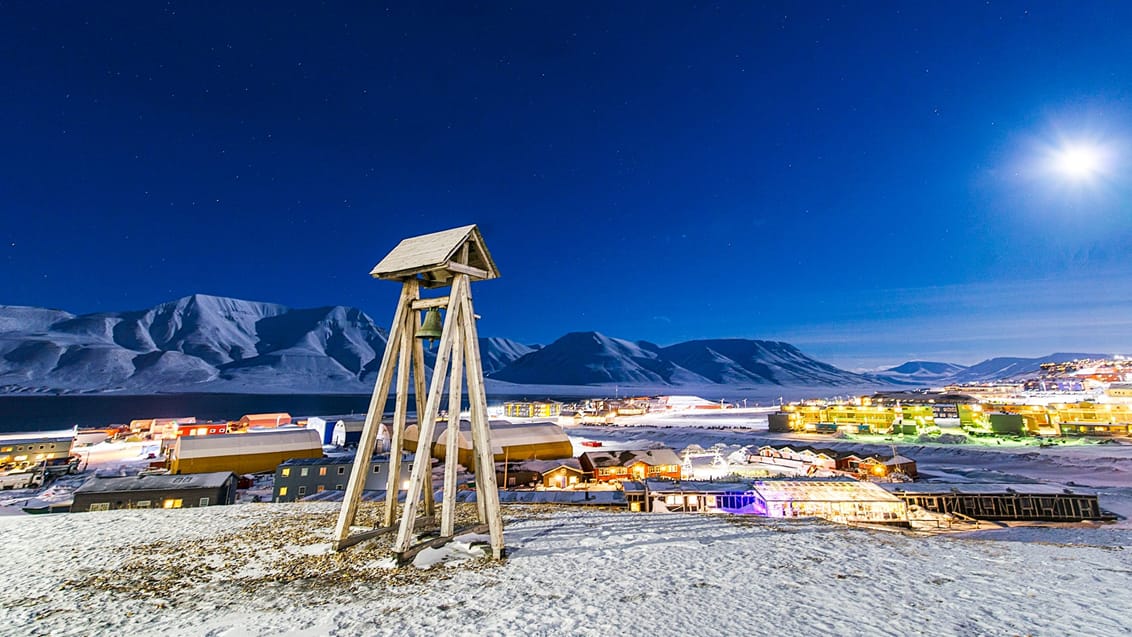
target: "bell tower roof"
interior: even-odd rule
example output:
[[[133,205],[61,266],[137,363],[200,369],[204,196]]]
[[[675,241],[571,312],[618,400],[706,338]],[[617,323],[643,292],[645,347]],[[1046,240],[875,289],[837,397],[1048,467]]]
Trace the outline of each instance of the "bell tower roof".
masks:
[[[371,276],[381,279],[402,281],[418,277],[422,285],[429,287],[448,286],[454,274],[467,274],[473,280],[485,280],[498,278],[499,272],[487,249],[478,227],[474,224],[404,239],[371,270]]]

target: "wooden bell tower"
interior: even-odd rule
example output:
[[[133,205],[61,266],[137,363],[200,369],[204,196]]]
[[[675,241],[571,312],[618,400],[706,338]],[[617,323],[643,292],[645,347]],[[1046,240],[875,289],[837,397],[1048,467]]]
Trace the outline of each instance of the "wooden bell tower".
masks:
[[[499,273],[475,224],[402,240],[371,272],[371,277],[402,282],[402,288],[335,531],[334,546],[337,551],[397,528],[394,551],[401,561],[410,550],[415,527],[420,521],[434,518],[431,455],[441,398],[448,380],[449,404],[440,527],[440,538],[451,538],[455,532],[455,491],[463,375],[467,378],[479,524],[487,526],[495,559],[503,558],[504,540],[482,368],[470,282],[497,278]],[[396,390],[383,527],[350,535],[395,372]],[[414,384],[418,422],[418,442],[403,510],[397,523],[400,466],[408,408],[410,371]],[[426,395],[423,344],[418,336],[420,311],[437,308],[446,310],[434,367]],[[450,288],[448,296],[421,298],[421,288]]]

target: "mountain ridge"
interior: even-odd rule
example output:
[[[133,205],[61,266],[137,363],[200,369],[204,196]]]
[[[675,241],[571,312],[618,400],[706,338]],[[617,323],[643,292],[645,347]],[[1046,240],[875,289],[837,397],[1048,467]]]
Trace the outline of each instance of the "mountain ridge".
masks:
[[[195,294],[144,309],[79,315],[56,309],[0,305],[0,393],[201,393],[370,393],[386,342],[387,332],[358,308],[343,306],[292,309],[280,304]],[[1099,355],[1060,353],[1038,358],[996,357],[971,366],[915,360],[880,372],[854,373],[815,359],[783,341],[730,338],[693,340],[664,346],[583,331],[569,333],[547,345],[528,345],[500,337],[479,338],[485,377],[504,387],[620,385],[646,387],[820,387],[936,385],[995,379],[1037,371],[1040,362]],[[426,366],[433,365],[435,354],[426,350]]]

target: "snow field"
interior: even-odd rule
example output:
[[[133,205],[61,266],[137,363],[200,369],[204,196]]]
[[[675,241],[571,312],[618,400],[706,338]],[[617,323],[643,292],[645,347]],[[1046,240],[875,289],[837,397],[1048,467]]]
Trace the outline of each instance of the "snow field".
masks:
[[[456,635],[760,634],[965,635],[1127,635],[1132,628],[1126,609],[1132,604],[1132,532],[1117,529],[1098,535],[1043,529],[1037,542],[994,541],[851,529],[814,520],[789,521],[697,515],[654,515],[536,507],[506,508],[509,560],[500,564],[477,558],[451,566],[428,558],[430,569],[390,568],[378,542],[366,543],[339,555],[326,552],[335,506],[324,504],[264,504],[175,511],[129,511],[0,519],[9,583],[0,594],[0,622],[15,634],[88,635],[278,635],[433,634]]]

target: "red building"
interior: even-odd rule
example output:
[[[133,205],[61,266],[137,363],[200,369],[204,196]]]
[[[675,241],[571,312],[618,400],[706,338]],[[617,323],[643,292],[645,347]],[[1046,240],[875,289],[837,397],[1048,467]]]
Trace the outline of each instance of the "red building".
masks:
[[[586,452],[579,456],[579,462],[586,478],[600,482],[638,480],[659,478],[677,480],[681,479],[681,461],[672,449],[663,448],[659,449]]]
[[[228,432],[228,422],[211,422],[209,423],[189,423],[179,424],[177,428],[176,436],[194,436],[224,434]]]

